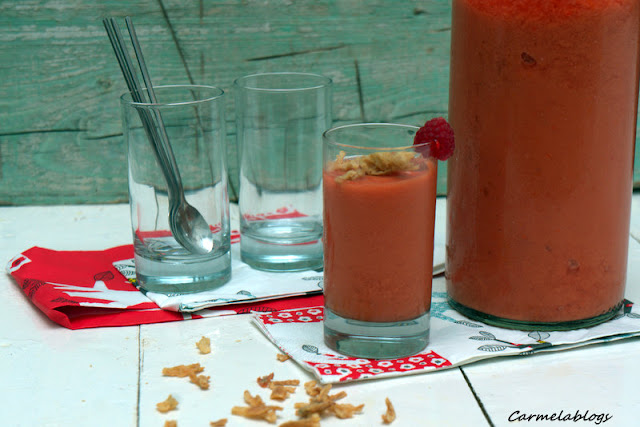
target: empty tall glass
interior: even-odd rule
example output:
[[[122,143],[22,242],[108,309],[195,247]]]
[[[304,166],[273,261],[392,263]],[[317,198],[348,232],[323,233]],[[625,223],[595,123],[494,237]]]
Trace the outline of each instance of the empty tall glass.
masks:
[[[234,81],[238,149],[241,154],[240,169],[240,192],[239,199],[242,260],[254,268],[269,271],[296,271],[321,268],[323,264],[322,249],[322,134],[331,125],[331,79],[320,75],[303,73],[284,72],[249,75]]]
[[[227,185],[227,172],[224,151],[225,129],[223,91],[215,87],[205,86],[163,86],[155,88],[158,104],[132,102],[130,93],[123,95],[121,100],[124,136],[128,144],[128,157],[129,189],[137,281],[141,288],[147,291],[169,294],[181,294],[207,290],[227,282],[231,276],[229,208]],[[162,118],[179,170],[187,202],[197,209],[204,218],[212,233],[214,243],[212,252],[205,254],[194,254],[180,245],[173,236],[169,224],[169,202],[167,184],[146,131],[143,119],[158,116]]]

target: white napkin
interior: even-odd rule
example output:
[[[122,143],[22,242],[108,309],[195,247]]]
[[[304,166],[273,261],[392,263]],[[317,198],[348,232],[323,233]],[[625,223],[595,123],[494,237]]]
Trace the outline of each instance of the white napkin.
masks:
[[[526,355],[538,352],[564,350],[592,344],[622,339],[640,335],[640,316],[629,301],[614,319],[594,327],[563,332],[531,332],[511,330],[490,326],[463,316],[451,308],[446,301],[445,278],[434,278],[431,310],[430,341],[426,349],[414,356],[391,360],[372,360],[349,357],[337,353],[326,346],[323,341],[323,307],[314,307],[253,314],[253,321],[268,339],[305,369],[311,372],[323,383],[333,383],[432,372],[438,369],[450,368],[485,359],[503,356]]]
[[[174,296],[151,292],[144,292],[146,296],[163,309],[173,311],[192,312],[211,307],[216,307],[246,302],[255,302],[287,297],[322,293],[323,272],[310,271],[283,273],[274,273],[255,270],[245,263],[241,261],[239,245],[234,243],[231,247],[232,257],[232,277],[230,281],[215,289],[196,293]],[[135,279],[135,266],[133,258],[112,263],[116,268],[129,279]]]

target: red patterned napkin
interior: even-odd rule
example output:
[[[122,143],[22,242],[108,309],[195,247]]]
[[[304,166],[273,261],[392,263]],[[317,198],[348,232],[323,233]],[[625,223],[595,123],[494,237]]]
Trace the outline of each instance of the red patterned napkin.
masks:
[[[37,247],[32,247],[10,260],[6,268],[26,295],[45,315],[58,324],[71,329],[78,329],[111,326],[123,326],[183,320],[224,315],[247,313],[253,311],[270,311],[323,304],[321,295],[288,298],[259,302],[228,305],[221,307],[203,309],[192,313],[184,313],[163,310],[141,292],[114,267],[113,262],[133,258],[133,245],[124,245],[101,251],[58,251]]]

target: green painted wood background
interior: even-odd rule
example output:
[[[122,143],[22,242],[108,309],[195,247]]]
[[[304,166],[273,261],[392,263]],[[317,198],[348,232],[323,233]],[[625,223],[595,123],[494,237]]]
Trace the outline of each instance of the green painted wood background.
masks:
[[[361,121],[398,122],[419,125],[429,118],[447,114],[450,25],[450,0],[259,0],[193,1],[159,0],[93,2],[86,0],[0,0],[0,205],[127,202],[126,156],[120,121],[118,97],[126,89],[102,24],[102,17],[133,17],[155,84],[199,83],[217,85],[228,91],[235,77],[262,71],[306,71],[325,74],[334,80],[334,123]],[[231,195],[234,199],[238,184],[233,103],[230,95],[227,104],[227,140],[232,182]],[[640,188],[640,150],[637,143],[635,181]],[[445,168],[441,168],[439,192],[445,192]]]

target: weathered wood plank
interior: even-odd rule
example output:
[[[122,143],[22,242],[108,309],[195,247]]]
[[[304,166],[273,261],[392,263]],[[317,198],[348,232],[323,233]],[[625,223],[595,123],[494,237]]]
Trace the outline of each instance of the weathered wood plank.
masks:
[[[0,8],[0,204],[101,203],[127,201],[126,153],[121,129],[118,96],[126,89],[101,23],[101,16],[133,16],[155,84],[192,83],[220,85],[227,93],[227,144],[233,197],[238,187],[232,83],[235,78],[249,73],[265,71],[310,71],[327,75],[334,80],[334,117],[336,124],[366,120],[420,124],[430,117],[447,114],[450,0],[353,0],[349,1],[327,0],[244,0],[187,2],[168,0],[134,2],[114,1],[97,5],[85,0],[4,0]],[[636,152],[635,182],[640,187],[640,148]],[[443,166],[439,191],[443,193],[446,187]]]
[[[227,90],[228,149],[233,185],[237,188],[237,159],[235,147],[234,115],[231,89],[234,78],[253,72],[283,70],[312,71],[328,75],[334,79],[334,115],[337,122],[367,120],[400,121],[418,124],[426,119],[427,102],[416,103],[417,94],[428,92],[427,82],[414,73],[426,59],[425,43],[431,43],[432,49],[445,44],[441,37],[430,40],[422,30],[426,22],[436,17],[445,29],[448,18],[448,1],[420,2],[334,2],[286,1],[213,3],[143,2],[134,6],[114,3],[98,7],[78,1],[68,0],[64,4],[36,1],[18,7],[18,2],[5,2],[2,9],[0,40],[10,42],[2,52],[2,58],[12,57],[15,64],[2,70],[7,77],[0,85],[0,94],[6,102],[6,113],[0,136],[0,151],[2,158],[1,204],[104,202],[126,200],[126,172],[117,98],[124,86],[100,22],[99,16],[129,14],[133,16],[156,83],[205,83],[218,85]],[[443,85],[439,93],[439,115],[446,110],[446,91]],[[417,10],[421,3],[437,5],[437,13],[423,13]],[[390,109],[383,104],[402,100],[398,108]],[[439,80],[446,79],[447,67],[440,70]],[[376,64],[390,64],[376,72]],[[397,28],[405,28],[408,38]],[[54,102],[41,102],[42,96]],[[19,54],[29,50],[30,56]]]
[[[125,86],[101,22],[101,17],[126,10],[135,16],[159,13],[157,2],[149,1],[127,5],[123,2],[110,4],[111,10],[97,6],[93,2],[71,1],[7,1],[0,3],[0,62],[2,69],[0,88],[0,127],[0,204],[34,204],[112,202],[126,201],[126,154],[121,131],[118,95],[124,91]],[[154,51],[154,45],[148,48],[151,57],[163,56],[168,62],[177,64],[177,53],[169,37],[165,36],[161,25],[147,29],[165,43],[161,51]],[[159,73],[158,80],[163,81],[163,73]]]

